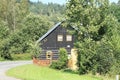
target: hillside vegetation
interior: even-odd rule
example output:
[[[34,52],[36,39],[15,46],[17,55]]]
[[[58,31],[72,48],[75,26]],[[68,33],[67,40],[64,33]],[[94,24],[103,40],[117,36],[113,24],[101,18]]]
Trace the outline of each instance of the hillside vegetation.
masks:
[[[78,56],[77,60],[78,72],[80,74],[86,74],[90,73],[94,74],[107,75],[105,74],[113,75],[120,74],[120,0],[116,3],[110,3],[109,0],[68,0],[67,4],[66,5],[62,5],[50,3],[48,4],[44,4],[40,2],[33,3],[28,0],[0,0],[0,60],[12,60],[16,59],[15,56],[19,57],[20,55],[18,54],[26,54],[24,53],[31,54],[27,56],[38,55],[39,55],[41,50],[39,46],[39,44],[35,45],[36,41],[44,34],[56,23],[63,20],[64,18],[66,19],[65,24],[63,24],[68,30],[71,34],[75,35],[75,39],[74,46],[77,50]],[[71,30],[71,25],[74,29]],[[61,67],[65,68],[61,64],[60,68]]]

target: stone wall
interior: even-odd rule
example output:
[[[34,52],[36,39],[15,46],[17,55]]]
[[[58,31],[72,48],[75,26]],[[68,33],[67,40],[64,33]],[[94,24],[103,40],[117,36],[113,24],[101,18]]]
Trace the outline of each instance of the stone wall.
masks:
[[[50,60],[41,60],[34,58],[33,59],[33,64],[35,64],[41,66],[49,66],[50,64]]]

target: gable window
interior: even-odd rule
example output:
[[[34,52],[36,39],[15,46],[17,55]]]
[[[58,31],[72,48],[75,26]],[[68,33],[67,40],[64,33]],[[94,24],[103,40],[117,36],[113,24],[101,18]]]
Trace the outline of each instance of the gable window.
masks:
[[[63,41],[63,35],[58,35],[57,37],[57,41]]]
[[[66,41],[72,41],[72,35],[67,35],[66,37]]]

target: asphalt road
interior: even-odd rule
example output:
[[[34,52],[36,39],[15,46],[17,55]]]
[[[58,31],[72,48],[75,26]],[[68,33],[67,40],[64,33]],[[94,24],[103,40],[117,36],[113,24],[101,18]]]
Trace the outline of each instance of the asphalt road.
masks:
[[[11,77],[6,76],[5,73],[8,69],[18,66],[26,64],[32,64],[32,61],[7,61],[3,62],[0,62],[0,80],[21,80],[19,79],[18,79]]]

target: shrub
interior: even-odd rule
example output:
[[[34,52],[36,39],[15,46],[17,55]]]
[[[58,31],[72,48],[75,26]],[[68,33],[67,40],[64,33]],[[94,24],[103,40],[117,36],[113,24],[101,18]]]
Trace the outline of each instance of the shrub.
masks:
[[[0,57],[0,61],[4,61],[4,58]]]
[[[54,69],[58,69],[58,65],[57,67],[58,63],[57,65],[58,62],[51,62],[53,63],[49,66]]]
[[[9,52],[10,47],[9,40],[10,39],[4,39],[6,40],[2,40],[0,46],[0,57],[1,57],[7,60],[9,59],[10,61],[12,59],[11,54]]]
[[[11,55],[13,60],[31,60],[32,58],[32,54],[28,53],[23,53],[25,54],[13,54]]]
[[[59,53],[59,57],[57,62],[53,62],[51,66],[49,66],[55,69],[59,69],[59,70],[67,68],[68,56],[66,49],[62,48],[60,48]]]

